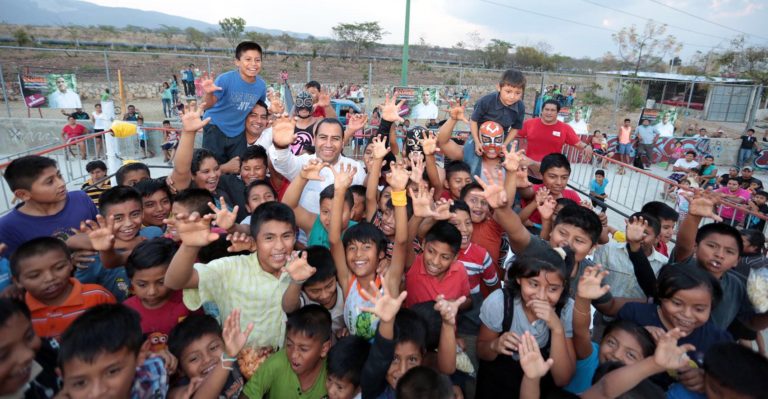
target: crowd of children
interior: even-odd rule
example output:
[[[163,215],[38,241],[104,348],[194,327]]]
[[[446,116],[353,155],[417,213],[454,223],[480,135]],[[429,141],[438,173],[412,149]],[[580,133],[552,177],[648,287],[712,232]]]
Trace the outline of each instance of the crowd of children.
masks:
[[[103,162],[88,163],[90,178],[81,191],[68,191],[54,160],[32,155],[13,160],[3,176],[21,203],[0,219],[0,236],[11,277],[0,300],[0,396],[18,398],[412,398],[583,397],[765,398],[768,391],[768,358],[736,342],[751,343],[768,324],[768,314],[754,310],[746,283],[751,270],[766,267],[761,219],[750,215],[733,216],[744,230],[725,223],[700,224],[704,218],[727,217],[724,199],[744,198],[755,211],[766,211],[768,194],[731,178],[722,189],[679,194],[687,201],[676,210],[662,202],[649,203],[627,220],[622,241],[611,240],[605,209],[607,178],[598,169],[589,194],[600,213],[567,185],[571,170],[569,158],[556,151],[531,162],[515,137],[521,128],[529,144],[540,140],[537,125],[523,125],[525,77],[518,71],[505,71],[497,91],[482,98],[471,117],[472,136],[466,144],[450,140],[456,121],[466,120],[463,104],[452,105],[437,135],[428,133],[399,151],[394,133],[401,120],[395,99],[388,98],[380,109],[379,134],[365,147],[363,163],[342,155],[345,130],[355,132],[366,122],[356,117],[346,127],[333,118],[320,119],[313,125],[314,145],[295,154],[289,147],[297,137],[296,120],[282,113],[278,97],[265,106],[260,81],[261,47],[246,41],[236,51],[238,69],[216,80],[204,78],[201,85],[216,126],[196,108],[185,109],[169,176],[152,178],[148,165],[133,162],[120,168],[111,187]],[[248,125],[250,109],[237,118],[227,118],[244,104],[271,112],[268,148],[237,143],[235,120]],[[194,148],[195,136],[205,128],[205,144],[217,141],[212,150]],[[718,171],[706,168],[699,176],[708,182]],[[223,173],[224,163],[234,165],[236,173]],[[562,144],[576,145],[565,132]],[[443,168],[437,161],[438,152],[446,158]]]

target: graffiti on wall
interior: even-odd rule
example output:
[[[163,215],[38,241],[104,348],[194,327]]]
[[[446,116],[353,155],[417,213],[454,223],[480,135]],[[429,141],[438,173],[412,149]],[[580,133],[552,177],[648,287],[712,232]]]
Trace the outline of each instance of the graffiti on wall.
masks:
[[[710,139],[706,138],[687,138],[674,137],[670,138],[659,138],[654,148],[652,161],[654,164],[662,162],[670,162],[675,151],[675,146],[677,142],[682,142],[683,152],[691,150],[695,151],[699,157],[703,155],[715,155],[714,152],[719,153],[721,150],[719,144],[711,146]],[[618,145],[617,136],[607,136],[609,153],[614,153],[613,158],[618,160],[618,155],[614,154]],[[591,136],[582,136],[582,141],[590,145]],[[766,155],[766,168],[768,168],[768,155]]]

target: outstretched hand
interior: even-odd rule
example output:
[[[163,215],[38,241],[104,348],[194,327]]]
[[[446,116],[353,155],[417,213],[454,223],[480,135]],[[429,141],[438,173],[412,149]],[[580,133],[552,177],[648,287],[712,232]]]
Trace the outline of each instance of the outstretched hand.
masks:
[[[599,298],[609,292],[611,286],[607,285],[601,286],[602,280],[610,273],[606,270],[602,270],[598,265],[594,266],[590,266],[586,267],[582,275],[579,279],[577,290],[577,297],[592,300]]]
[[[529,331],[526,331],[521,338],[520,346],[518,346],[520,359],[520,364],[527,378],[535,380],[544,377],[550,370],[554,362],[552,358],[550,358],[545,361],[542,355],[538,344],[536,340]]]
[[[406,291],[401,292],[397,298],[392,296],[386,284],[383,284],[383,295],[376,286],[374,281],[370,281],[371,291],[364,289],[361,292],[363,299],[372,303],[374,307],[360,307],[360,311],[368,312],[374,314],[383,322],[392,322],[399,311],[407,295]]]
[[[189,216],[181,213],[177,214],[174,219],[177,233],[183,245],[194,247],[203,247],[215,241],[219,238],[219,234],[211,232],[210,228],[212,222],[216,216],[212,214],[201,216],[198,212],[194,212]]]
[[[392,191],[402,191],[406,189],[410,177],[409,173],[406,169],[404,163],[401,161],[392,161],[390,164],[390,173],[386,175],[386,180],[388,184],[392,187]]]
[[[675,370],[688,366],[690,360],[686,352],[695,351],[695,347],[691,344],[684,344],[678,347],[677,341],[686,335],[677,328],[674,328],[661,336],[657,342],[656,349],[654,355],[654,362],[659,366],[668,369]]]
[[[709,190],[699,190],[689,202],[689,209],[688,211],[689,215],[712,219],[720,223],[723,219],[715,213],[715,206],[719,204],[720,200],[717,194],[708,189]]]
[[[350,164],[339,164],[338,171],[334,168],[330,168],[334,176],[334,190],[346,190],[351,186],[355,176],[357,172],[357,168]]]
[[[227,356],[233,358],[237,356],[244,346],[254,327],[254,323],[249,323],[244,331],[241,330],[241,325],[240,321],[241,313],[240,309],[234,309],[227,317],[223,325],[222,334],[225,349]]]
[[[106,220],[102,215],[96,215],[96,221],[88,220],[81,222],[81,232],[87,234],[92,246],[95,251],[108,251],[114,247],[115,239],[115,223],[114,216],[110,215]]]
[[[463,103],[463,105],[461,101],[453,100],[449,100],[449,115],[452,120],[457,121],[462,121],[466,123],[470,123],[468,119],[466,118],[465,113],[465,108],[469,101]],[[477,146],[480,143],[476,143]]]
[[[282,100],[280,92],[275,91],[268,96],[268,99],[270,103],[268,110],[269,114],[276,115],[282,115],[285,111],[285,106]]]
[[[272,127],[273,143],[277,148],[287,148],[295,141],[296,137],[295,130],[296,122],[295,118],[292,118],[285,114],[283,114],[273,121]]]
[[[428,131],[423,137],[420,141],[420,145],[425,156],[434,155],[436,151],[437,147],[437,137],[433,131]]]
[[[210,94],[216,91],[222,90],[223,89],[215,84],[215,74],[211,73],[204,72],[201,77],[200,82],[201,87],[205,95],[206,94]]]
[[[456,325],[456,318],[460,306],[467,300],[466,296],[462,296],[454,300],[449,300],[445,299],[444,295],[440,294],[436,298],[434,309],[440,313],[443,323],[447,325],[454,326]]]
[[[308,264],[307,259],[307,251],[298,251],[293,253],[287,265],[283,267],[283,271],[287,272],[292,280],[298,283],[302,283],[316,273],[316,269]]]
[[[648,221],[643,219],[642,217],[634,217],[626,221],[626,238],[627,242],[632,243],[638,243],[642,242],[646,235],[645,233],[645,229],[648,225]]]
[[[214,203],[210,202],[208,203],[208,207],[214,212],[216,225],[224,230],[228,230],[232,228],[236,222],[239,206],[237,205],[230,212],[225,199],[222,195],[220,198],[220,207],[217,207]]]
[[[211,117],[201,119],[205,108],[206,103],[204,102],[197,106],[187,106],[181,118],[182,124],[182,132],[194,133],[200,130],[211,121]]]
[[[491,208],[495,209],[507,205],[507,196],[505,188],[503,186],[503,181],[504,179],[502,169],[498,169],[495,177],[492,172],[487,169],[484,169],[484,173],[488,178],[488,182],[483,181],[479,176],[475,175],[475,180],[480,184],[483,189],[482,195],[486,200]]]
[[[404,120],[399,114],[400,107],[405,103],[404,99],[396,103],[396,97],[392,94],[387,93],[385,99],[385,103],[381,107],[381,116],[382,120],[384,120],[395,123],[396,122],[403,122]]]
[[[227,252],[234,253],[246,251],[253,252],[255,251],[255,243],[252,237],[244,233],[240,232],[236,232],[227,236],[227,241],[230,241],[231,245],[227,248]]]
[[[299,175],[306,180],[310,180],[323,181],[324,177],[320,175],[320,171],[328,165],[328,164],[317,158],[309,160],[305,165],[303,165]]]
[[[373,158],[379,160],[384,159],[390,150],[386,145],[386,139],[379,136],[375,136],[372,140],[372,154]]]

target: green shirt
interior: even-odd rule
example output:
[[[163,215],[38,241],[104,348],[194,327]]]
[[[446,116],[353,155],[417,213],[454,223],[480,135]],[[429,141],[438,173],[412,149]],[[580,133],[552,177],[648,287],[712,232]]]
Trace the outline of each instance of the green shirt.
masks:
[[[322,359],[322,368],[317,378],[308,391],[301,391],[300,384],[298,377],[291,368],[285,349],[281,349],[266,360],[246,384],[243,391],[244,395],[251,399],[273,398],[280,399],[286,398],[319,399],[327,397],[326,382],[327,375],[326,360]]]

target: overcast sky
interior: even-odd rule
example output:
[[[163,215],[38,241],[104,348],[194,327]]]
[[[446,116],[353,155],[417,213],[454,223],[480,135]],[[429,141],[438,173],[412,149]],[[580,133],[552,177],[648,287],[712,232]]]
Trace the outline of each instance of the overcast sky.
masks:
[[[467,33],[477,31],[485,41],[496,38],[518,45],[533,45],[541,41],[549,43],[555,52],[574,57],[598,57],[609,51],[616,52],[616,47],[610,34],[632,24],[642,26],[648,21],[640,16],[671,25],[667,30],[685,44],[681,57],[687,59],[698,50],[704,52],[717,45],[725,45],[741,31],[750,34],[747,38],[750,44],[768,45],[768,0],[560,0],[538,1],[503,0],[411,0],[410,44],[417,44],[422,36],[431,45],[451,46],[460,41],[467,42]],[[117,6],[162,12],[213,23],[226,17],[241,16],[251,26],[292,31],[327,37],[331,37],[331,28],[339,22],[379,21],[388,34],[383,41],[387,43],[403,43],[405,0],[368,1],[330,0],[309,1],[303,0],[256,1],[250,0],[216,0],[203,6],[195,6],[195,2],[144,0],[86,0],[103,6]],[[692,15],[669,8],[665,4]]]

